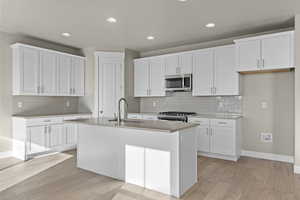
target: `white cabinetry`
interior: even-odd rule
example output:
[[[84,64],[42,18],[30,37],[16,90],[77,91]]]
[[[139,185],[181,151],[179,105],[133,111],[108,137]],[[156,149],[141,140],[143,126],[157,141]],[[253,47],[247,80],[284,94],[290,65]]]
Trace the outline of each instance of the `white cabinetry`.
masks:
[[[13,95],[29,95],[52,96],[84,96],[84,81],[85,61],[84,57],[77,56],[46,49],[18,43],[13,45],[12,44],[13,54]]]
[[[294,31],[289,31],[285,32],[265,35],[261,36],[235,40],[236,45],[237,65],[237,71],[242,72],[246,71],[269,70],[291,68],[295,67],[294,64]]]
[[[96,88],[95,95],[96,97],[95,102],[97,102],[95,105],[96,114],[95,112],[96,117],[113,117],[117,115],[118,109],[118,100],[124,96],[124,53],[95,52],[96,64]]]
[[[239,159],[241,151],[241,142],[240,123],[240,119],[232,120],[215,119],[195,118],[191,118],[188,122],[200,124],[197,128],[197,139],[198,143],[197,145],[199,154],[206,156],[225,159],[237,161]]]
[[[164,77],[164,61],[162,57],[155,57],[148,59],[149,58],[137,59],[135,61],[135,65],[134,67],[135,71],[134,75],[135,77],[134,81],[135,93],[135,97],[164,96],[165,96]]]
[[[169,55],[165,57],[165,75],[170,75],[187,74],[191,74],[192,72],[192,60],[193,60],[191,52],[184,52],[186,53],[175,54]]]
[[[239,74],[235,70],[235,52],[234,45],[228,45],[230,46],[225,46],[208,49],[199,50],[194,53],[193,60],[193,96],[198,96],[233,95],[239,95]]]
[[[77,130],[75,124],[64,123],[64,120],[86,119],[92,117],[89,115],[76,115],[72,116],[45,117],[40,118],[38,117],[35,118],[33,117],[28,118],[20,117],[12,117],[13,125],[13,156],[18,158],[24,160],[31,158],[37,155],[58,151],[63,151],[75,148],[77,143]]]

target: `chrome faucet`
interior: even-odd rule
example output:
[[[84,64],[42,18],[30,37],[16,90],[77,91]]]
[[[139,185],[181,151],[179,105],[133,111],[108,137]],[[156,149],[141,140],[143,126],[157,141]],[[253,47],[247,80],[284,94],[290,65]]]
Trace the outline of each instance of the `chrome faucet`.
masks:
[[[125,98],[121,98],[120,100],[119,98],[118,105],[118,115],[117,120],[118,124],[120,124],[122,120],[121,115],[121,103],[123,100],[126,106],[126,108],[124,110],[124,120],[126,120],[128,116],[127,109],[128,111],[128,103],[126,99]]]

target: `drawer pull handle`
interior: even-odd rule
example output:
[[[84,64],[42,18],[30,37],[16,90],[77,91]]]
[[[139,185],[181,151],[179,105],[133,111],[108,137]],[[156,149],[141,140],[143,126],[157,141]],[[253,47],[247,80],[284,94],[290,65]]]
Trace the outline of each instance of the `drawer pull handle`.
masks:
[[[221,124],[224,125],[228,123],[224,122],[218,122],[218,124]]]

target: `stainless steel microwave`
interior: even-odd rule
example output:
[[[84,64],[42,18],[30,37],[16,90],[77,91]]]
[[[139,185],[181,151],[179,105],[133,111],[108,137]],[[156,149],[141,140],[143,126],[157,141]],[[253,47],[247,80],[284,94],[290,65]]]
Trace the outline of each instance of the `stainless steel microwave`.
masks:
[[[191,91],[192,89],[192,75],[190,74],[185,74],[183,75],[170,75],[165,77],[165,85],[166,91]]]

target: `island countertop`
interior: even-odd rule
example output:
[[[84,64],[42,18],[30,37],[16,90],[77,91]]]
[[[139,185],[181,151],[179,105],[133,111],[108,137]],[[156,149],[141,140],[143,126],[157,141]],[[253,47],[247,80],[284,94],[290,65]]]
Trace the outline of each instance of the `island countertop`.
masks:
[[[162,132],[172,133],[178,131],[190,128],[198,126],[196,125],[198,124],[187,123],[174,121],[152,120],[135,120],[129,119],[124,122],[122,122],[119,124],[115,121],[111,121],[111,118],[91,118],[91,119],[69,120],[65,122],[68,123],[73,123],[90,125],[97,126],[109,127],[120,128],[134,129],[147,130]]]

